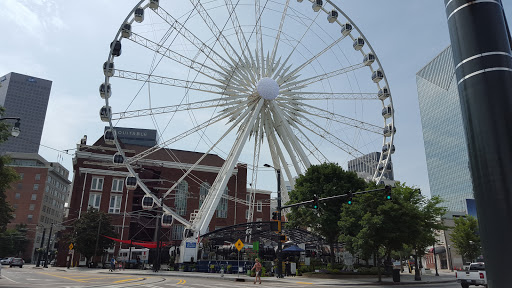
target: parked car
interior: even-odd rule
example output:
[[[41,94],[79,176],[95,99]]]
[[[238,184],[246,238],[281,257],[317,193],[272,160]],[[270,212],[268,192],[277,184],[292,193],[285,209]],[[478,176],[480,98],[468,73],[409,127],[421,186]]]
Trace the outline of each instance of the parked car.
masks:
[[[467,288],[471,285],[475,285],[477,286],[481,285],[487,288],[487,279],[485,269],[485,264],[482,262],[478,262],[476,263],[471,263],[469,267],[466,271],[457,271],[456,276],[457,282],[461,284],[462,288]]]
[[[22,268],[24,264],[24,260],[21,258],[13,258],[9,265],[11,266],[9,267],[17,266],[21,268]]]
[[[7,257],[2,259],[1,258],[0,263],[3,265],[9,265],[13,258],[14,257]]]

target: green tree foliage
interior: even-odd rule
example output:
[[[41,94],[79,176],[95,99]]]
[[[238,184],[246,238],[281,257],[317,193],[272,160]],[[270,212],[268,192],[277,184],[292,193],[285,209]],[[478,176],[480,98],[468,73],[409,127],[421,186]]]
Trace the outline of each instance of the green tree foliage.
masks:
[[[476,219],[470,215],[466,217],[462,217],[454,218],[455,226],[451,234],[451,240],[460,255],[467,261],[472,261],[480,255],[481,251],[481,245],[480,238],[478,230],[478,223]]]
[[[69,238],[73,243],[76,250],[87,258],[88,262],[93,255],[102,255],[106,249],[113,246],[114,241],[101,236],[117,237],[109,215],[97,210],[91,207],[87,212],[82,214],[80,219],[74,222],[72,234]],[[96,249],[96,243],[98,243],[97,250]]]
[[[13,229],[8,229],[0,234],[0,257],[6,257],[22,255],[25,251],[27,247],[28,241],[26,234],[27,232],[27,228],[26,224],[19,224]]]
[[[346,206],[342,209],[339,225],[342,233],[341,240],[346,243],[348,250],[352,253],[359,253],[363,259],[369,259],[372,255],[379,264],[384,257],[389,257],[393,251],[401,251],[406,244],[415,251],[416,257],[423,255],[426,248],[434,243],[434,231],[443,229],[441,218],[445,212],[445,208],[439,206],[441,200],[436,197],[429,199],[421,195],[417,189],[397,182],[392,193],[392,200],[387,200],[384,192],[373,192],[355,196],[352,205]],[[370,184],[369,189],[377,188],[376,184]],[[379,271],[379,281],[381,276]]]
[[[287,204],[295,203],[312,200],[315,194],[320,198],[345,194],[352,190],[354,192],[366,189],[366,183],[353,172],[344,171],[339,165],[332,163],[325,163],[320,165],[313,165],[306,171],[304,175],[300,175],[295,184],[294,190],[289,193],[290,200]],[[336,199],[338,200],[320,202],[318,210],[310,207],[293,207],[288,215],[288,225],[291,227],[307,227],[312,229],[316,233],[324,237],[331,246],[331,263],[334,263],[333,245],[337,243],[340,235],[340,230],[337,224],[340,218],[340,213],[344,200]]]

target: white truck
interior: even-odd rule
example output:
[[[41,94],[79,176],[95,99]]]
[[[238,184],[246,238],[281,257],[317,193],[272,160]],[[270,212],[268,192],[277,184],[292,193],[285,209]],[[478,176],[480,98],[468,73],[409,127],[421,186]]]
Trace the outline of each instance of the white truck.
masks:
[[[471,285],[479,286],[481,285],[487,288],[487,279],[485,269],[485,264],[482,262],[475,263],[471,263],[468,270],[464,271],[456,271],[456,276],[457,282],[461,284],[462,288],[467,288]]]

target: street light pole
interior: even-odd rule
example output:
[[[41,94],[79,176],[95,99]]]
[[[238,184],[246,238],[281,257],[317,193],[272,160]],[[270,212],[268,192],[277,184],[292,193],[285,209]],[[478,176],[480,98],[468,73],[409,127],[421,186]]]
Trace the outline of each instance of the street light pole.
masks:
[[[45,255],[45,261],[44,268],[48,268],[48,255],[50,247],[51,236],[52,236],[53,223],[51,223],[50,231],[48,237],[47,247]]]
[[[273,168],[276,170],[277,178],[277,211],[278,221],[280,222],[282,218],[282,212],[281,191],[281,173],[280,169],[274,167],[268,164],[264,164],[265,167]],[[278,246],[277,255],[278,259],[277,270],[277,278],[283,278],[282,267],[282,244],[281,240],[282,232],[280,229],[278,232]]]
[[[437,261],[436,253],[436,249],[435,244],[436,244],[434,241],[433,250],[434,255],[435,271],[435,276],[439,276],[438,272]]]
[[[43,228],[43,234],[41,240],[41,242],[40,246],[37,260],[36,267],[39,267],[40,266],[41,254],[41,253],[43,249],[45,236],[46,230],[46,228]]]

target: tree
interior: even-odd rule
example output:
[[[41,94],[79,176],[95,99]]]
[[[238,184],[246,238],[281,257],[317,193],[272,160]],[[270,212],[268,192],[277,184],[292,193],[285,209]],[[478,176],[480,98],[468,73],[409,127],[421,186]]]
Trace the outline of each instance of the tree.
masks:
[[[117,235],[114,231],[114,228],[108,215],[91,207],[87,212],[82,214],[80,219],[74,222],[72,234],[70,238],[76,250],[81,254],[87,258],[87,265],[93,255],[102,255],[106,249],[113,246],[114,241],[102,236],[117,237]]]
[[[386,256],[390,258],[392,252],[403,250],[405,244],[414,250],[417,266],[417,257],[423,255],[426,247],[433,244],[435,231],[444,228],[440,220],[446,210],[438,206],[441,200],[436,197],[428,199],[420,194],[419,190],[397,182],[393,190],[391,200],[387,200],[384,192],[374,192],[362,194],[355,197],[352,205],[343,207],[339,224],[343,233],[340,239],[344,242],[351,253],[358,253],[367,260],[372,255],[379,268],[382,258]],[[369,185],[369,189],[376,189],[377,185],[373,183]],[[379,282],[381,279],[380,268],[378,270]]]
[[[355,192],[366,189],[366,183],[363,179],[359,178],[355,172],[344,171],[340,166],[334,163],[325,163],[320,165],[313,165],[302,175],[297,179],[293,190],[289,194],[290,200],[287,204],[297,203],[314,199],[314,195],[320,198],[345,194],[351,191]],[[289,227],[309,227],[314,232],[324,237],[331,248],[330,262],[334,264],[334,244],[337,243],[341,231],[337,224],[340,218],[340,212],[344,201],[339,199],[334,201],[330,201],[320,202],[317,210],[310,207],[295,207],[291,208],[291,213],[287,214]]]
[[[7,229],[7,230],[0,234],[0,257],[6,257],[16,255],[21,255],[25,252],[28,241],[26,234],[27,232],[27,224],[18,224],[15,228],[11,229]]]
[[[466,260],[473,261],[480,255],[481,251],[480,246],[481,248],[480,238],[478,230],[478,223],[476,219],[470,215],[466,217],[462,217],[454,218],[455,226],[451,234],[451,240],[460,255]]]

